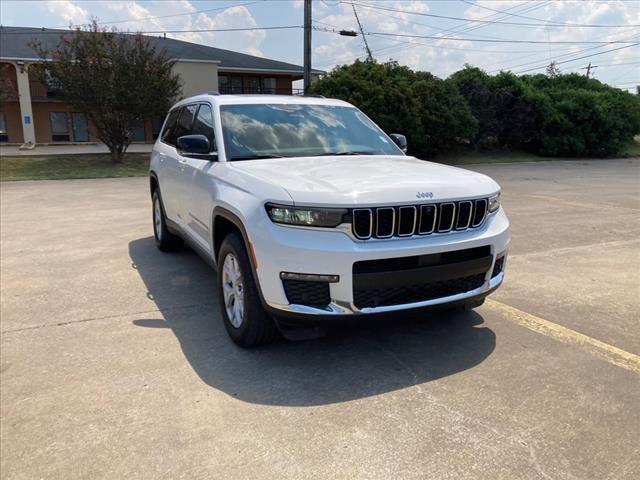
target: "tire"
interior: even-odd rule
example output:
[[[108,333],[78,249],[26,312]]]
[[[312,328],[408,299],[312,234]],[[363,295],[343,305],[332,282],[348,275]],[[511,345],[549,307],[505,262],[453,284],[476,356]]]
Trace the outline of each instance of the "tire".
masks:
[[[230,233],[225,237],[219,251],[218,258],[217,286],[219,297],[221,314],[227,331],[232,340],[241,347],[248,348],[273,342],[280,336],[273,319],[267,314],[262,305],[256,285],[249,259],[241,237],[236,233]]]
[[[158,189],[156,189],[152,196],[152,213],[154,236],[157,248],[164,252],[170,252],[178,250],[183,247],[183,240],[169,231],[167,227],[165,212],[161,197]]]

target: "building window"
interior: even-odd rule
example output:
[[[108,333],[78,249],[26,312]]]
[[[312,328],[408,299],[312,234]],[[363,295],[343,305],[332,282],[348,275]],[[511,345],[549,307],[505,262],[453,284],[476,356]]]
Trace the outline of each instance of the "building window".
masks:
[[[73,112],[72,115],[72,120],[73,138],[74,142],[89,142],[89,133],[87,117],[85,113]]]
[[[243,94],[243,80],[241,76],[237,76],[219,75],[218,81],[219,83],[219,92],[223,94]]]
[[[257,94],[261,93],[260,84],[260,77],[248,77],[248,90],[250,94]]]
[[[68,120],[68,116],[66,112],[50,112],[50,123],[51,127],[52,141],[70,141]]]
[[[262,78],[262,92],[266,94],[274,94],[278,93],[277,91],[276,82],[276,78],[270,77],[266,78]]]
[[[0,142],[8,142],[8,135],[6,122],[6,118],[4,112],[0,111]]]
[[[45,82],[46,94],[47,98],[55,98],[59,96],[58,92],[59,88],[59,82],[55,81],[49,69],[45,69],[45,73],[44,78]]]

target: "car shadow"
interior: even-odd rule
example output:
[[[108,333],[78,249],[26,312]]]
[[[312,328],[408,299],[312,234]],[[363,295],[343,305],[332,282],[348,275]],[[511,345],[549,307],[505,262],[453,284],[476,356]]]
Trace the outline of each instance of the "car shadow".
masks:
[[[176,336],[187,360],[204,383],[246,402],[272,405],[305,406],[321,405],[347,401],[397,390],[448,376],[476,366],[493,352],[496,340],[494,332],[483,324],[483,318],[475,312],[421,314],[417,317],[399,321],[391,315],[388,321],[331,329],[325,337],[299,342],[282,342],[251,350],[239,349],[228,337],[220,316],[217,294],[214,287],[215,275],[213,270],[193,252],[187,249],[173,254],[160,253],[155,247],[153,236],[130,241],[129,248],[132,265],[139,273],[147,288],[149,298],[154,300],[163,318],[140,319],[133,322],[137,326],[148,328],[170,328]]]

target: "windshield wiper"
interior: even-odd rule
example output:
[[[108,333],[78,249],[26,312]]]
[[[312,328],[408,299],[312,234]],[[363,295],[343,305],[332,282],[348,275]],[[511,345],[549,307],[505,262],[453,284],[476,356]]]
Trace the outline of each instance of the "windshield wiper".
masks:
[[[328,152],[317,155],[318,156],[336,156],[357,155],[374,155],[378,154],[376,152],[366,151],[341,151],[337,152]]]
[[[230,158],[231,161],[242,160],[246,160],[267,159],[280,158],[284,158],[284,157],[280,155],[266,154],[260,154],[258,155],[234,156]]]

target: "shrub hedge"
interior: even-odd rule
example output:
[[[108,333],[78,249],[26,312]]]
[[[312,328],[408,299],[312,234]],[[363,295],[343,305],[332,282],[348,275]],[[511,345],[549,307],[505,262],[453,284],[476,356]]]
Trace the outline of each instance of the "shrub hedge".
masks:
[[[492,76],[475,67],[467,66],[444,80],[425,72],[418,72],[392,62],[357,61],[353,64],[338,67],[312,85],[311,93],[342,99],[354,104],[372,118],[386,131],[403,133],[407,136],[411,153],[420,156],[430,156],[450,150],[466,143],[476,149],[494,148],[521,149],[541,155],[579,157],[605,157],[617,154],[640,132],[640,97],[577,74],[552,76],[540,75],[517,76],[507,71]]]

